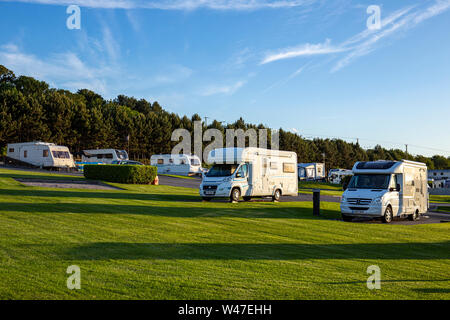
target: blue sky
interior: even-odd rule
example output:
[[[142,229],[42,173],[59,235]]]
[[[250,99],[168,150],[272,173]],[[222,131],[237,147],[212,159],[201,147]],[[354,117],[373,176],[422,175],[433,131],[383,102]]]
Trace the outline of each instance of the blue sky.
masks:
[[[168,110],[182,115],[195,113],[221,121],[232,122],[242,116],[247,121],[298,132],[303,136],[340,137],[350,141],[358,137],[362,146],[367,148],[379,143],[386,147],[404,148],[407,142],[410,153],[427,155],[440,154],[450,157],[450,0],[349,1],[297,0],[270,1],[263,0],[205,1],[183,0],[150,1],[138,0],[86,0],[74,1],[38,0],[0,1],[0,62],[18,74],[31,75],[56,87],[75,91],[81,88],[91,89],[110,99],[120,94],[157,101]],[[66,7],[71,4],[79,4],[81,9],[81,30],[68,30]],[[378,5],[381,10],[381,29],[368,30],[366,22],[371,15],[366,12],[369,5]]]

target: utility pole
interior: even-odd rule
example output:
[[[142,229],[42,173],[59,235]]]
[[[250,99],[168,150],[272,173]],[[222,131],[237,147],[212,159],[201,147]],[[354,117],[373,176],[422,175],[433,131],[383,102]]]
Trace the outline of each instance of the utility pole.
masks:
[[[406,148],[406,155],[408,155],[408,144],[405,144]]]
[[[208,119],[210,118],[205,116],[204,118],[205,120],[205,125],[207,128],[207,119]]]

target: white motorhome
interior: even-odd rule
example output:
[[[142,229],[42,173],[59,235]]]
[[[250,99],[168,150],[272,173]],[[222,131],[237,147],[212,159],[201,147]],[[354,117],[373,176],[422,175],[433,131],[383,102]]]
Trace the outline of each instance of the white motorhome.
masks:
[[[298,176],[299,180],[320,180],[325,178],[325,164],[323,163],[299,163],[298,166]]]
[[[127,152],[125,150],[107,149],[97,149],[93,150],[83,150],[82,161],[84,163],[98,163],[111,164],[115,161],[122,160],[129,160]]]
[[[215,197],[224,197],[229,198],[233,202],[237,201],[242,196],[245,201],[249,201],[253,197],[272,197],[273,201],[278,201],[282,195],[287,195],[298,196],[297,157],[296,153],[292,152],[273,150],[258,148],[221,148],[212,150],[208,156],[208,162],[213,164],[210,170],[204,175],[199,190],[200,196],[207,201]]]
[[[165,174],[184,175],[188,176],[189,175],[201,174],[203,171],[199,157],[195,155],[179,154],[160,154],[158,155],[152,155],[150,161],[152,166],[156,166],[159,174]]]
[[[353,175],[353,174],[352,170],[342,169],[330,169],[329,172],[328,177],[328,181],[333,184],[340,184],[343,177],[345,176],[349,176]]]
[[[14,143],[7,145],[7,157],[39,167],[46,168],[74,168],[75,164],[72,155],[66,146],[59,146],[52,143],[41,142]]]
[[[382,218],[383,222],[388,223],[392,221],[393,217],[407,217],[411,220],[415,220],[419,219],[420,215],[427,212],[429,200],[427,178],[427,168],[425,164],[406,160],[400,161],[389,161],[357,162],[352,169],[354,175],[351,180],[341,199],[341,212],[344,221],[351,221],[353,217],[363,217]]]

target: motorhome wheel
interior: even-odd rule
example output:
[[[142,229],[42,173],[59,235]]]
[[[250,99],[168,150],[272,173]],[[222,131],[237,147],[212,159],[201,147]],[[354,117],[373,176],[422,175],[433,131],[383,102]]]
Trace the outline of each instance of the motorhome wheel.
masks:
[[[417,209],[413,214],[409,215],[408,218],[411,221],[415,221],[419,220],[419,213]]]
[[[389,206],[388,206],[385,211],[385,213],[382,219],[383,222],[386,223],[390,223],[392,221],[393,217],[392,208]]]
[[[237,202],[239,200],[241,193],[240,195],[240,190],[238,188],[234,188],[231,193],[231,194],[230,198],[231,202]]]
[[[281,192],[278,188],[276,191],[275,189],[275,192],[272,198],[274,202],[275,201],[279,201],[281,196]]]

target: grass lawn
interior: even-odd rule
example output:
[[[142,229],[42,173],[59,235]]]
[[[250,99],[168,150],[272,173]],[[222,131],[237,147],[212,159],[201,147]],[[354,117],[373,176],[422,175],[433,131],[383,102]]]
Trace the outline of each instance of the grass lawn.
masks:
[[[439,203],[450,204],[450,196],[448,195],[430,195],[430,202],[437,203]]]
[[[312,217],[312,204],[308,202],[275,203],[269,202],[232,203],[220,202],[202,203],[195,189],[147,185],[143,186],[114,184],[126,190],[109,191],[65,189],[48,189],[24,186],[12,179],[13,172],[0,169],[0,299],[407,299],[450,299],[450,223],[411,226],[355,223],[346,223],[332,219],[339,217],[339,203],[323,203],[323,218]],[[368,290],[366,268],[371,265],[378,265],[381,269],[381,290]],[[68,290],[66,268],[74,264],[81,268],[81,290]],[[32,175],[24,171],[23,176]]]
[[[439,206],[441,207],[437,207],[437,211],[445,213],[450,213],[450,206]]]
[[[323,190],[342,191],[342,185],[323,182],[307,181],[299,181],[299,189],[313,189],[317,188]]]

